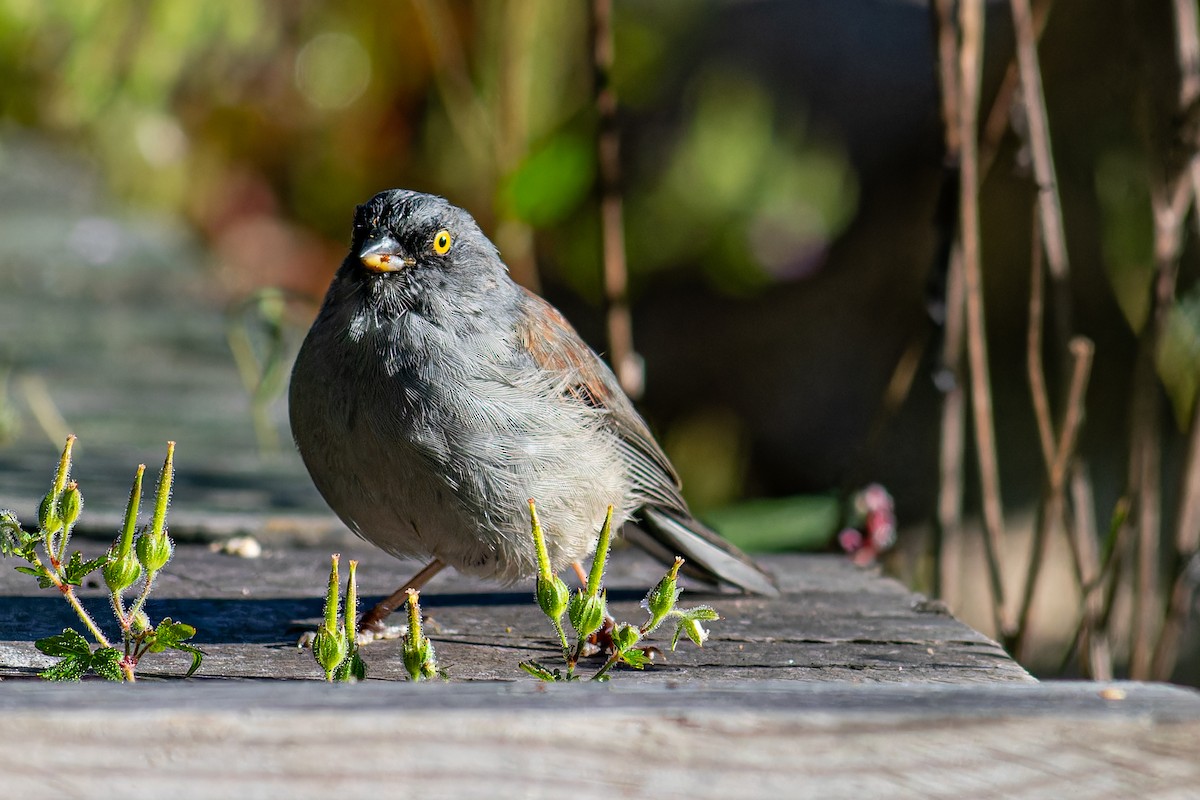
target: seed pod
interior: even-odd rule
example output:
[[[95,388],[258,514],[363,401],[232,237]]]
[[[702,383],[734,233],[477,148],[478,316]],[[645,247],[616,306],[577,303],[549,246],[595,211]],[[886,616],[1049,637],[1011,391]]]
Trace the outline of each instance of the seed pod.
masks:
[[[587,636],[599,629],[603,623],[606,609],[605,597],[606,593],[599,596],[586,594],[582,591],[578,591],[571,599],[568,608],[568,614],[570,622],[577,634],[581,636]]]
[[[39,507],[38,517],[39,525],[44,532],[50,534],[57,533],[63,526],[62,520],[58,510],[57,494],[52,491],[44,497]]]
[[[554,620],[559,620],[567,608],[570,597],[569,589],[563,580],[556,575],[550,574],[548,578],[539,575],[536,582],[536,598],[539,606],[546,616]]]
[[[135,549],[138,561],[147,572],[156,572],[164,567],[171,557],[173,549],[173,545],[169,536],[165,534],[157,536],[149,532],[144,532],[138,538],[135,545]]]
[[[112,594],[118,594],[129,588],[141,577],[142,569],[141,565],[131,552],[123,555],[115,554],[110,552],[110,560],[102,567],[102,574],[106,584]]]
[[[58,498],[57,511],[64,525],[69,526],[73,525],[79,517],[82,507],[82,496],[75,482],[70,482]]]

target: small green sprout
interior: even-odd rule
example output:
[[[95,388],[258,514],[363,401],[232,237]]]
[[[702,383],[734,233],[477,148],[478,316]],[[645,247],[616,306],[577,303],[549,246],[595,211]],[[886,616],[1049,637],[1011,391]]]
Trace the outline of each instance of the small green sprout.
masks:
[[[326,680],[330,682],[352,682],[364,679],[366,675],[365,665],[360,655],[357,640],[357,560],[348,561],[349,573],[344,599],[345,615],[339,622],[340,604],[339,597],[340,581],[339,572],[340,554],[333,554],[322,623],[318,628],[312,642],[312,651],[315,659],[324,672]]]
[[[432,642],[424,634],[422,626],[422,617],[419,601],[419,591],[415,589],[408,589],[407,594],[408,629],[403,638],[402,651],[404,666],[412,681],[428,680],[443,675],[438,668]]]
[[[85,561],[79,551],[66,555],[71,535],[83,509],[83,497],[76,482],[69,479],[75,436],[68,436],[50,490],[39,505],[37,533],[26,532],[12,512],[0,510],[0,555],[21,557],[30,566],[17,566],[18,571],[35,576],[42,588],[56,587],[78,616],[96,644],[95,650],[84,635],[70,628],[34,643],[40,651],[60,660],[39,674],[47,680],[78,680],[90,671],[114,681],[134,681],[137,664],[145,654],[174,649],[192,656],[189,676],[199,668],[204,652],[187,641],[197,633],[192,626],[166,618],[153,627],[144,609],[156,576],[169,560],[174,547],[165,527],[173,475],[174,442],[168,442],[167,453],[160,476],[152,522],[133,545],[140,505],[144,464],[137,468],[120,533],[104,556]],[[108,639],[74,592],[89,574],[99,569],[109,592],[109,600],[122,634],[119,648]],[[132,604],[127,607],[124,594],[141,580],[143,584]]]
[[[613,507],[608,507],[586,585],[571,597],[566,609],[569,622],[576,635],[575,644],[570,646],[561,621],[562,609],[557,599],[557,591],[546,588],[554,582],[563,583],[551,572],[544,542],[544,533],[537,515],[534,500],[529,500],[531,526],[539,569],[535,593],[539,606],[551,621],[562,644],[566,670],[552,669],[532,660],[519,664],[523,670],[541,680],[550,682],[579,680],[576,669],[585,652],[591,637],[603,628],[608,617],[606,595],[602,582],[611,543]],[[676,628],[671,644],[672,651],[684,634],[700,647],[709,635],[699,622],[719,619],[715,610],[707,606],[677,611],[676,605],[681,592],[678,582],[678,573],[685,560],[678,557],[664,576],[648,593],[641,605],[648,611],[649,619],[641,626],[614,622],[610,635],[612,653],[590,680],[607,681],[611,668],[621,663],[640,670],[651,662],[640,643],[666,620],[676,620]]]

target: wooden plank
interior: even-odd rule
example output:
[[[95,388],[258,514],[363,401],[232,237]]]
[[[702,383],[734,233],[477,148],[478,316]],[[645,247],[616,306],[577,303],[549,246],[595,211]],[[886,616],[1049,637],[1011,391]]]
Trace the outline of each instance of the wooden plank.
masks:
[[[506,797],[848,797],[931,798],[988,797],[1063,798],[1193,797],[1200,780],[1200,694],[1175,687],[1136,684],[848,685],[788,681],[671,683],[550,686],[528,683],[456,683],[421,685],[373,682],[347,687],[283,681],[159,683],[130,687],[9,681],[0,684],[0,766],[8,796],[92,797],[118,773],[124,784],[145,795],[318,798],[331,796]]]
[[[712,637],[703,650],[686,643],[650,671],[620,676],[626,681],[781,678],[820,681],[984,682],[1033,680],[993,642],[894,582],[834,556],[777,556],[765,562],[779,574],[784,596],[773,599],[688,590],[682,604],[712,603],[724,618],[710,626]],[[209,654],[200,673],[208,676],[318,678],[318,670],[310,655],[293,647],[300,631],[318,622],[328,573],[330,548],[270,547],[260,559],[243,559],[212,553],[205,545],[183,543],[160,580],[148,609],[155,618],[170,616],[198,627],[197,643]],[[428,586],[423,603],[442,664],[456,680],[526,680],[517,663],[532,657],[551,663],[558,657],[551,627],[533,603],[530,587],[508,589],[450,574]],[[33,648],[32,641],[76,624],[66,604],[53,593],[37,591],[30,577],[5,569],[0,572],[0,675],[28,675],[51,662]],[[627,549],[615,553],[607,578],[612,612],[618,619],[640,621],[645,615],[637,603],[661,574],[661,566],[638,551]],[[417,563],[397,561],[357,541],[342,540],[344,558],[359,558],[363,604],[376,601],[417,569]],[[393,680],[404,677],[398,641],[374,642],[365,652],[370,677]],[[187,661],[165,654],[147,659],[142,668],[147,675],[178,675]],[[104,593],[97,586],[82,591],[98,619],[109,618]],[[99,552],[102,543],[85,541],[89,553]],[[665,649],[668,631],[655,642]]]

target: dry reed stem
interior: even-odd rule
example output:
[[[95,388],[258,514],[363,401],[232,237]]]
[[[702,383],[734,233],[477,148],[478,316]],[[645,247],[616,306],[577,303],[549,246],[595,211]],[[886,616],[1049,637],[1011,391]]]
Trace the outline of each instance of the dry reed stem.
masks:
[[[930,8],[937,45],[937,69],[945,149],[943,167],[943,180],[937,213],[940,241],[933,270],[945,272],[943,323],[940,362],[943,375],[937,513],[931,545],[933,593],[937,597],[958,599],[959,595],[959,569],[949,555],[961,539],[965,416],[964,396],[961,379],[964,332],[964,306],[961,245],[957,232],[958,211],[948,203],[960,191],[957,176],[961,155],[958,113],[958,39],[954,16],[953,0],[934,0]]]
[[[1191,423],[1187,453],[1181,477],[1179,506],[1175,523],[1174,579],[1161,631],[1150,660],[1149,675],[1158,680],[1169,680],[1178,657],[1179,641],[1187,620],[1195,587],[1194,562],[1200,543],[1200,402],[1197,402]],[[1182,247],[1185,207],[1200,191],[1200,161],[1197,157],[1199,126],[1189,123],[1200,100],[1200,18],[1195,0],[1173,0],[1176,34],[1176,54],[1180,77],[1178,104],[1184,121],[1180,144],[1187,155],[1182,175],[1170,176],[1178,183],[1171,195],[1171,210],[1163,213],[1163,222],[1177,224],[1177,228],[1164,231],[1164,246],[1174,246],[1175,272]],[[1163,284],[1170,281],[1170,298],[1174,295],[1174,275],[1163,275],[1161,270],[1155,296],[1167,289]],[[1156,209],[1156,234],[1159,223],[1159,209]],[[1168,213],[1180,215],[1173,218]]]
[[[635,399],[643,395],[645,378],[642,360],[634,350],[631,314],[628,297],[628,276],[625,249],[620,167],[620,140],[617,119],[617,96],[610,79],[614,56],[612,21],[612,0],[592,0],[591,11],[595,89],[595,103],[599,118],[597,141],[604,283],[607,308],[606,323],[610,360],[619,383],[626,394]]]
[[[1073,458],[1084,416],[1084,403],[1094,355],[1094,344],[1084,337],[1077,337],[1071,341],[1071,353],[1073,360],[1071,379],[1058,439],[1053,448],[1053,456],[1047,466],[1048,476],[1042,500],[1039,506],[1027,573],[1025,578],[1017,625],[1010,650],[1016,658],[1020,656],[1024,639],[1028,631],[1030,612],[1050,527],[1054,521],[1062,518],[1066,515],[1065,492],[1068,469]]]
[[[947,308],[942,358],[944,367],[954,379],[944,393],[940,435],[938,512],[937,518],[942,548],[960,540],[962,532],[963,463],[965,458],[965,394],[961,378],[963,355],[965,305],[962,255],[961,246],[957,244],[952,248],[947,279]],[[939,597],[961,598],[959,588],[960,576],[956,565],[942,555],[937,566]]]
[[[1102,588],[1098,535],[1094,513],[1094,499],[1091,483],[1082,464],[1077,461],[1071,470],[1070,491],[1074,512],[1071,529],[1076,564],[1082,592],[1081,652],[1085,655],[1083,667],[1090,678],[1099,681],[1112,680],[1114,675],[1111,647],[1107,633],[1102,628],[1104,594]]]
[[[980,139],[980,172],[984,177],[989,173],[1000,147],[1001,142],[1010,125],[1013,100],[1020,85],[1020,72],[1016,57],[1009,63],[984,124]],[[1038,0],[1032,7],[1033,30],[1034,38],[1039,41],[1045,28],[1051,5],[1051,0]]]
[[[1065,233],[1054,165],[1049,128],[1037,52],[1037,36],[1029,0],[1010,0],[1016,38],[1016,53],[1028,129],[1028,137],[1038,194],[1038,205],[1048,270],[1056,281],[1064,281],[1068,273],[1068,265]]]
[[[1044,295],[1042,262],[1041,225],[1035,217],[1032,228],[1031,274],[1029,312],[1026,346],[1027,377],[1030,383],[1032,402],[1044,464],[1048,471],[1053,462],[1055,453],[1053,425],[1042,356],[1042,342],[1044,319]]]
[[[1131,491],[1138,501],[1138,535],[1130,673],[1133,679],[1147,679],[1156,671],[1167,671],[1166,656],[1173,643],[1161,640],[1172,633],[1167,625],[1171,612],[1160,612],[1161,488],[1161,449],[1159,413],[1159,386],[1155,361],[1175,293],[1187,214],[1193,202],[1198,169],[1196,132],[1190,132],[1180,143],[1186,156],[1151,192],[1154,227],[1155,276],[1148,319],[1141,333],[1134,378],[1133,421],[1131,439],[1130,478]],[[1184,119],[1200,97],[1200,37],[1195,0],[1175,0],[1172,5],[1175,17],[1176,41],[1175,48],[1180,78],[1178,112]],[[1156,668],[1155,653],[1160,653]]]
[[[984,16],[982,0],[963,0],[959,7],[961,42],[959,57],[960,91],[959,119],[962,155],[960,174],[960,233],[963,251],[968,363],[970,367],[972,412],[980,475],[984,528],[984,543],[993,602],[994,622],[1002,639],[1012,636],[1013,623],[1006,603],[1000,554],[1003,547],[1005,530],[999,476],[987,350],[981,263],[977,130],[982,63]]]

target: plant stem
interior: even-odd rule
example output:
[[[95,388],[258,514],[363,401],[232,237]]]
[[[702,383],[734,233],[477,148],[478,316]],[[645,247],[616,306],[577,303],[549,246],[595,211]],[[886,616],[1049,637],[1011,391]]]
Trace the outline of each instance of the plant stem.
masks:
[[[560,618],[551,620],[554,627],[559,638],[563,653],[564,660],[568,663],[568,669],[572,667],[573,663],[571,660],[571,648],[563,625]]]
[[[141,611],[151,591],[153,582],[157,574],[157,571],[147,571],[144,585],[135,602],[129,611],[129,618],[131,622],[136,615]]]
[[[68,602],[100,646],[106,648],[111,647],[110,642],[96,624],[88,612],[82,605],[75,593],[72,586],[63,582],[56,569],[52,570],[46,569],[40,558],[34,552],[31,563],[49,577],[51,581]]]
[[[980,243],[979,185],[977,131],[980,86],[982,69],[984,12],[982,0],[962,0],[959,14],[963,38],[959,54],[961,103],[959,109],[960,140],[962,151],[960,178],[960,236],[964,261],[964,279],[966,299],[967,349],[972,388],[971,395],[983,509],[984,541],[997,635],[1006,640],[1015,630],[1006,603],[1000,556],[1002,551],[1005,527],[1003,516],[987,350]]]
[[[1066,482],[1083,418],[1083,406],[1095,348],[1090,341],[1078,336],[1071,344],[1074,366],[1070,387],[1057,443],[1051,446],[1052,456],[1047,466],[1048,474],[1042,500],[1039,505],[1027,573],[1024,583],[1016,630],[1012,638],[1012,654],[1019,659],[1024,639],[1027,633],[1032,604],[1050,526],[1065,513],[1065,494]]]
[[[1029,0],[1010,0],[1017,43],[1016,54],[1028,130],[1028,136],[1038,194],[1039,216],[1048,269],[1054,281],[1063,281],[1068,273],[1068,264],[1065,233],[1052,153],[1049,128],[1037,52],[1037,31]]]
[[[592,681],[598,681],[618,663],[620,662],[622,655],[620,652],[614,652],[605,663],[590,679]]]
[[[623,392],[637,400],[644,391],[645,378],[642,360],[635,350],[629,301],[620,168],[620,135],[617,119],[618,100],[611,78],[615,51],[613,41],[613,0],[593,0],[590,4],[595,105],[599,121],[597,135],[598,189],[601,214],[601,235],[604,285],[605,289],[607,334],[612,366]]]

